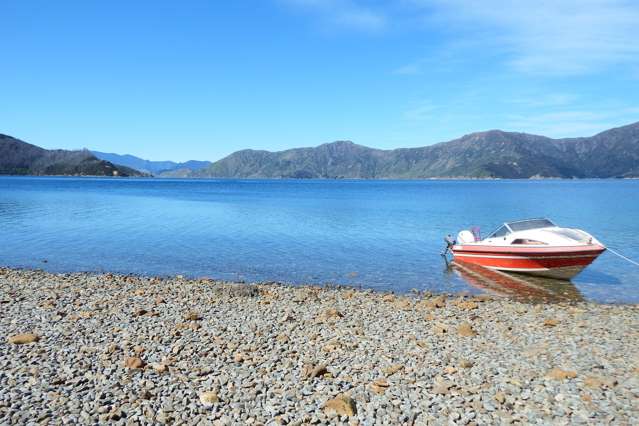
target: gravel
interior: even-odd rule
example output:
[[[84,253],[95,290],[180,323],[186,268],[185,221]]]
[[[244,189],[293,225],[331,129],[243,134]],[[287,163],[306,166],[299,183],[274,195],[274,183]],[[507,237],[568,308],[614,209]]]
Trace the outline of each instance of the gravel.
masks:
[[[400,295],[342,288],[229,283],[206,279],[152,278],[107,274],[52,274],[39,271],[0,269],[0,424],[212,424],[216,425],[337,424],[497,424],[520,423],[547,424],[639,424],[639,305],[556,304],[528,304],[490,296],[436,295],[422,294]]]

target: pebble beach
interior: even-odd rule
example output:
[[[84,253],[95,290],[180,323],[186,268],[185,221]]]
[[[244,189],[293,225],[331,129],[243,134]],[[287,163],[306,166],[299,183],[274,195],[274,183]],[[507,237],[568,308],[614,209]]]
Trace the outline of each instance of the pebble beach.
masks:
[[[588,303],[530,304],[493,296],[414,293],[401,295],[337,287],[290,286],[273,283],[239,284],[208,279],[160,278],[88,273],[54,274],[31,270],[0,269],[0,424],[88,424],[281,425],[323,424],[376,425],[476,424],[639,424],[639,306]]]

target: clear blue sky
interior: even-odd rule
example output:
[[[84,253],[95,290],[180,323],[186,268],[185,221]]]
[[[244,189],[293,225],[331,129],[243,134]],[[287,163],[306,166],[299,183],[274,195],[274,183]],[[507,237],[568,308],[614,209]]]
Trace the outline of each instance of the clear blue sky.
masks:
[[[422,146],[481,130],[497,128],[543,134],[554,137],[586,135],[639,120],[639,3],[635,0],[480,1],[446,0],[233,0],[152,0],[1,0],[0,5],[0,131],[47,148],[83,148],[130,154],[157,160],[216,159],[242,148],[277,150],[346,139],[377,148]]]

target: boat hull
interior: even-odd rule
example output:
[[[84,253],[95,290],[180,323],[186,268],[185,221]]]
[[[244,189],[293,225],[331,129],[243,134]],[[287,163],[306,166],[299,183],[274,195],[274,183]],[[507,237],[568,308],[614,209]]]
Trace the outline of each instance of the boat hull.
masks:
[[[605,247],[595,244],[579,246],[559,247],[528,247],[494,246],[474,244],[454,246],[452,251],[456,261],[479,265],[489,269],[539,276],[562,279],[570,279],[579,273],[605,251]]]

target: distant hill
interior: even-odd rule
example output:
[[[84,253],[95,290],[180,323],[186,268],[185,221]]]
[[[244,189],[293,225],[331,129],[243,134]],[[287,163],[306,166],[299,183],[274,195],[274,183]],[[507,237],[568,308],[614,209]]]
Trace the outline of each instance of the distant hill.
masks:
[[[556,139],[523,133],[508,132],[497,130],[473,133],[454,140],[425,147],[388,150],[373,149],[346,141],[325,144],[312,148],[300,148],[277,152],[249,150],[238,151],[198,171],[193,172],[188,176],[236,178],[329,178],[384,179],[451,178],[587,178],[639,177],[639,123],[608,130],[591,137]]]
[[[126,166],[137,170],[141,172],[163,177],[183,177],[195,171],[205,168],[212,163],[208,161],[199,161],[193,160],[181,163],[170,161],[153,161],[147,160],[131,155],[122,155],[111,153],[107,153],[96,151],[90,151],[99,159]]]
[[[4,134],[0,134],[0,174],[5,175],[70,175],[93,176],[141,176],[140,172],[126,167],[117,165],[97,158],[87,150],[70,151],[66,150],[47,150]]]
[[[149,161],[130,155],[121,155],[86,151],[46,150],[0,133],[0,174],[131,176],[147,174],[163,177],[266,178],[393,179],[456,178],[588,178],[639,177],[639,122],[629,125],[605,131],[590,137],[555,139],[536,135],[496,130],[473,133],[454,140],[420,148],[405,148],[390,150],[373,149],[346,141],[339,141],[310,148],[298,148],[277,152],[250,150],[238,151],[214,163],[206,161],[191,161],[180,163],[169,161]]]

